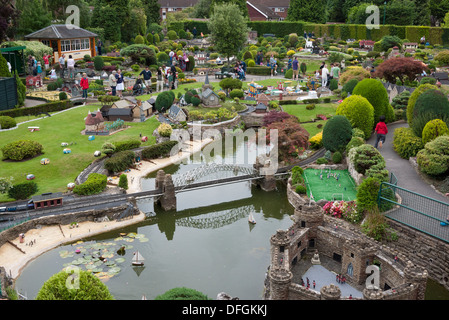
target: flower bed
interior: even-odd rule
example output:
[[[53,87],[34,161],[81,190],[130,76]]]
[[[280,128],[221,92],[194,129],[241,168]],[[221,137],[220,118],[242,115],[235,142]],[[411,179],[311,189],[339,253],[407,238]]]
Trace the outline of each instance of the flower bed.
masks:
[[[323,207],[324,213],[333,217],[343,219],[352,223],[356,223],[360,221],[363,216],[358,212],[357,207],[356,201],[328,201]]]

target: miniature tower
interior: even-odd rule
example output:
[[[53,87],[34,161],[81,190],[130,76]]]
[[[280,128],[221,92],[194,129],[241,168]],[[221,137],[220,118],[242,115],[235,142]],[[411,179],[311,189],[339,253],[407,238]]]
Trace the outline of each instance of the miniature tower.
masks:
[[[425,269],[419,266],[414,265],[411,261],[408,261],[406,266],[404,270],[405,281],[414,284],[419,288],[411,293],[414,295],[409,297],[410,300],[424,300],[426,288],[428,273]]]
[[[162,207],[165,211],[170,211],[168,210],[176,209],[176,202],[175,189],[172,178],[171,174],[166,174],[164,178],[163,187],[162,186],[163,194],[159,200]]]
[[[339,300],[341,296],[341,291],[339,287],[333,284],[329,284],[331,285],[323,286],[320,291],[321,295],[321,300]]]

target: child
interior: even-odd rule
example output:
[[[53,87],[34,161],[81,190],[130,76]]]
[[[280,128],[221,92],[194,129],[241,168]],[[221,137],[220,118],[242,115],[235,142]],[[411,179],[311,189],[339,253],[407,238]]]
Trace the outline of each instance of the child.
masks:
[[[383,115],[379,117],[379,121],[376,126],[375,129],[376,135],[377,133],[376,141],[374,147],[377,149],[379,145],[379,148],[382,148],[383,142],[384,144],[386,137],[387,132],[388,134],[388,129],[385,123],[385,115],[384,117]]]
[[[87,93],[89,88],[89,84],[88,80],[87,75],[86,73],[83,73],[83,76],[80,81],[80,85],[82,89],[82,98],[87,99]]]

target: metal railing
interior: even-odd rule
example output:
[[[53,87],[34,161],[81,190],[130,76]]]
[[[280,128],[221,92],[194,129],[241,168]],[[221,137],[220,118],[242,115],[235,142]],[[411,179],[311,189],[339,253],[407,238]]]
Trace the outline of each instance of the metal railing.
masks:
[[[382,182],[378,194],[378,202],[379,208],[386,208],[398,207],[394,210],[388,210],[385,214],[388,218],[403,224],[434,237],[449,243],[449,221],[445,219],[449,219],[449,204],[403,188],[392,183]],[[399,203],[393,195],[397,194],[401,200]]]

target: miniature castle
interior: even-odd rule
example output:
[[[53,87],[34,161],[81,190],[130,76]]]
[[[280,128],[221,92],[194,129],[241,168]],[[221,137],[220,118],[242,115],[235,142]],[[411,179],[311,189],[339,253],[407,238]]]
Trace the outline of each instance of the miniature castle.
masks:
[[[322,208],[313,201],[307,203],[296,203],[292,226],[286,230],[279,230],[270,238],[271,250],[271,260],[265,283],[265,300],[337,300],[354,299],[347,297],[342,297],[339,287],[333,284],[323,285],[319,291],[305,287],[293,281],[293,268],[298,265],[310,261],[302,259],[305,255],[313,255],[312,264],[319,263],[319,256],[334,260],[340,267],[339,273],[345,276],[349,284],[362,288],[363,300],[424,300],[428,274],[425,269],[412,263],[406,256],[391,249],[369,238],[347,222],[325,215]],[[365,269],[371,265],[380,265],[379,287],[365,286],[368,276]]]

